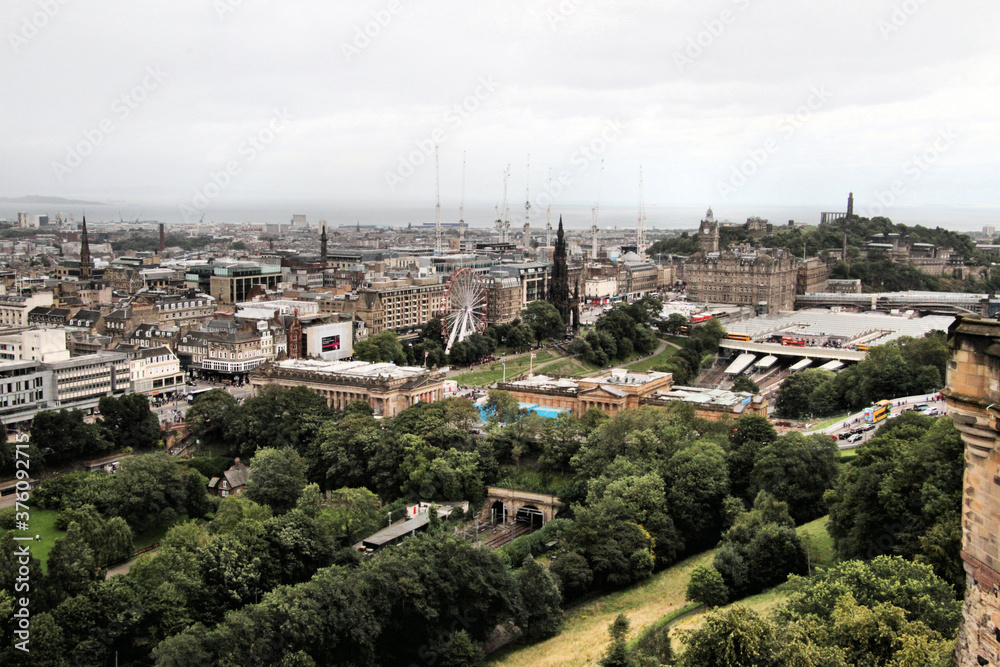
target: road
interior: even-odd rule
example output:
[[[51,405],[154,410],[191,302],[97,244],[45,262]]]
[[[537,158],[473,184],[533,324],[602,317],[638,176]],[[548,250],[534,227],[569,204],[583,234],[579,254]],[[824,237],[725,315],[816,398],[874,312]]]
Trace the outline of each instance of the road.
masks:
[[[892,400],[891,415],[895,416],[914,409],[916,405],[926,404],[937,410],[937,416],[944,416],[946,412],[946,405],[944,400],[928,400],[928,395]],[[865,425],[863,413],[859,412],[832,426],[817,432],[834,436],[838,436],[843,433]],[[839,449],[853,449],[863,444],[872,438],[878,429],[861,432],[862,439],[856,442],[848,443],[846,439],[837,441]]]
[[[186,397],[189,392],[204,389],[222,388],[238,399],[249,397],[252,393],[252,389],[249,384],[242,387],[227,387],[224,383],[200,381],[193,385],[186,385],[183,391],[183,395],[169,401],[158,407],[151,407],[162,423],[168,424],[183,421],[185,412],[190,407]]]

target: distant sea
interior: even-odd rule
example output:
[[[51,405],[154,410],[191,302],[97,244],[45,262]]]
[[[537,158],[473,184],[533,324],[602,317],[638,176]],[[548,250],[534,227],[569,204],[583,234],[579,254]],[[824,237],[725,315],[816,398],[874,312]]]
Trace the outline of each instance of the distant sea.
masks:
[[[402,227],[434,222],[434,206],[402,206],[380,203],[349,203],[303,199],[283,201],[272,200],[231,204],[213,204],[204,210],[204,223],[289,223],[293,214],[305,214],[310,225],[316,225],[320,219],[337,226],[369,225]],[[18,211],[53,217],[60,211],[79,220],[85,215],[93,222],[142,221],[172,224],[199,221],[200,217],[182,210],[177,200],[136,199],[117,199],[100,204],[79,205],[0,202],[0,219],[16,221]],[[911,226],[920,225],[966,232],[981,231],[984,226],[1000,227],[1000,208],[893,207],[884,213],[894,221]],[[822,211],[842,211],[843,201],[839,206],[716,206],[713,211],[717,220],[741,223],[751,216],[766,218],[773,224],[785,224],[790,220],[816,225]],[[681,207],[649,206],[646,210],[647,231],[697,228],[708,207]],[[566,229],[590,229],[592,219],[590,205],[553,205],[551,212],[553,228],[561,215]],[[599,225],[601,229],[634,228],[637,217],[636,207],[602,206],[599,212]],[[469,205],[465,207],[465,220],[471,228],[492,228],[496,213],[493,206]],[[519,234],[524,221],[523,208],[512,207],[508,215],[512,230]],[[545,230],[546,210],[533,209],[530,220],[533,231]],[[442,208],[442,223],[458,222],[458,208]]]

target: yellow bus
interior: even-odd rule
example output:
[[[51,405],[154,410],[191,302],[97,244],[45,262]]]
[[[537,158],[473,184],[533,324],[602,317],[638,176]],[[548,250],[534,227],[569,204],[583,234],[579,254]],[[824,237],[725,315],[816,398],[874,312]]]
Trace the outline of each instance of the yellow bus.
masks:
[[[866,409],[865,414],[865,421],[871,423],[877,423],[886,419],[891,415],[891,402],[887,400],[876,402],[871,408]]]
[[[741,334],[727,333],[727,338],[733,340],[745,342],[751,342],[751,337],[747,334]]]

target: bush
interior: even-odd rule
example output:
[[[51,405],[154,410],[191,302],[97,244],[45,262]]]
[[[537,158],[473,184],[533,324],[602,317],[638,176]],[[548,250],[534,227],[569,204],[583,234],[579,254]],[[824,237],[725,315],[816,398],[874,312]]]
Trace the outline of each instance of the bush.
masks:
[[[693,570],[687,587],[686,596],[687,600],[702,603],[711,608],[724,605],[728,600],[728,592],[722,576],[715,568],[709,565],[700,565]]]

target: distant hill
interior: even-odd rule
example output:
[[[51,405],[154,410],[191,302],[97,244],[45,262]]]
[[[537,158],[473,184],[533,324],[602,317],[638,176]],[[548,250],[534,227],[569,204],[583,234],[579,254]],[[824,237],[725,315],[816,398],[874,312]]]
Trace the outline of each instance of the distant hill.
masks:
[[[59,197],[31,195],[10,198],[8,197],[0,197],[0,203],[23,204],[39,204],[62,205],[105,205],[105,202],[82,200],[70,199]]]

